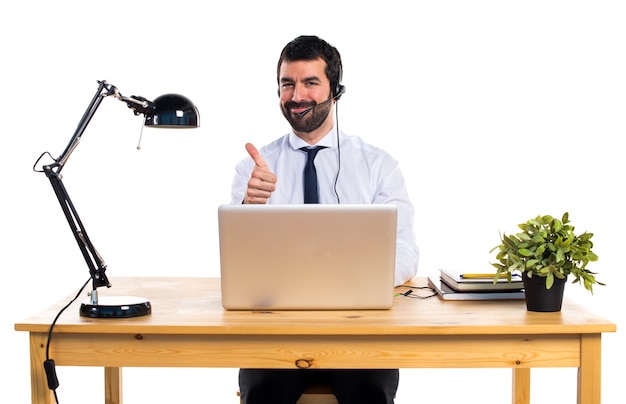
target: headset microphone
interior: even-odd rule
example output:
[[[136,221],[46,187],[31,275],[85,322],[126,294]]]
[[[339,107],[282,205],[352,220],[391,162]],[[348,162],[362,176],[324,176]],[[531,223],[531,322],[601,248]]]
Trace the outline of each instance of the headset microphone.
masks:
[[[325,104],[339,98],[345,91],[345,87],[344,86],[340,86],[339,92],[335,95],[320,103],[306,109],[298,114],[299,117],[305,116],[307,114],[315,108],[317,107]]]

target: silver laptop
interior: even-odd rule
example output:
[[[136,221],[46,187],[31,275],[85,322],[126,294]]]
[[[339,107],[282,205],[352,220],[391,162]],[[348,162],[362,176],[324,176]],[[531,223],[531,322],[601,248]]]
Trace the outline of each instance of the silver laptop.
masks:
[[[393,304],[397,218],[397,208],[392,205],[365,205],[308,204],[304,205],[223,205],[218,208],[222,302],[224,308],[232,310],[326,310],[389,309]]]

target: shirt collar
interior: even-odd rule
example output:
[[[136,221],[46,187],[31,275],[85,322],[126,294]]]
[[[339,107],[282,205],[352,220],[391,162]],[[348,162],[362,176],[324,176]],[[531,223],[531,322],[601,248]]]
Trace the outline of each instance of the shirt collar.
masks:
[[[292,130],[289,134],[289,144],[295,151],[303,147],[322,146],[330,148],[336,147],[337,143],[336,133],[336,129],[335,127],[329,132],[315,145],[310,145],[297,136]]]

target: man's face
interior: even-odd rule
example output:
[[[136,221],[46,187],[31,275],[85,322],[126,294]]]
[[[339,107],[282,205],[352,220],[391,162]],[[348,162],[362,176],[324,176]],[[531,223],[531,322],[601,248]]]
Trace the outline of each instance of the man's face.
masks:
[[[303,61],[283,62],[280,68],[279,81],[280,105],[283,114],[295,132],[309,133],[319,128],[327,119],[332,107],[333,102],[327,102],[319,106],[331,96],[330,83],[325,73],[326,63],[322,58],[312,61]],[[302,114],[306,109],[313,107],[309,112]]]

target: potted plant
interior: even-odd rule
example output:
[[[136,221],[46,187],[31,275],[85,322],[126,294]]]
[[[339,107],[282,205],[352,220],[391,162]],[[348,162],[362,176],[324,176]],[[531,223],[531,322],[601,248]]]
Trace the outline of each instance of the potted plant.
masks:
[[[574,229],[569,220],[569,215],[566,211],[561,220],[548,215],[536,217],[518,225],[522,232],[512,235],[500,234],[501,243],[493,248],[490,252],[497,251],[496,259],[499,261],[491,264],[496,268],[494,283],[500,276],[506,276],[509,281],[514,273],[520,273],[524,281],[527,307],[530,311],[560,311],[564,285],[569,275],[573,276],[573,283],[581,282],[586,289],[592,293],[594,284],[604,285],[595,279],[595,273],[586,268],[589,262],[597,261],[598,257],[592,250],[593,244],[591,240],[593,233],[585,232],[579,235],[575,234]],[[551,304],[551,307],[546,307],[542,303]],[[539,291],[535,292],[535,286],[539,287]]]

